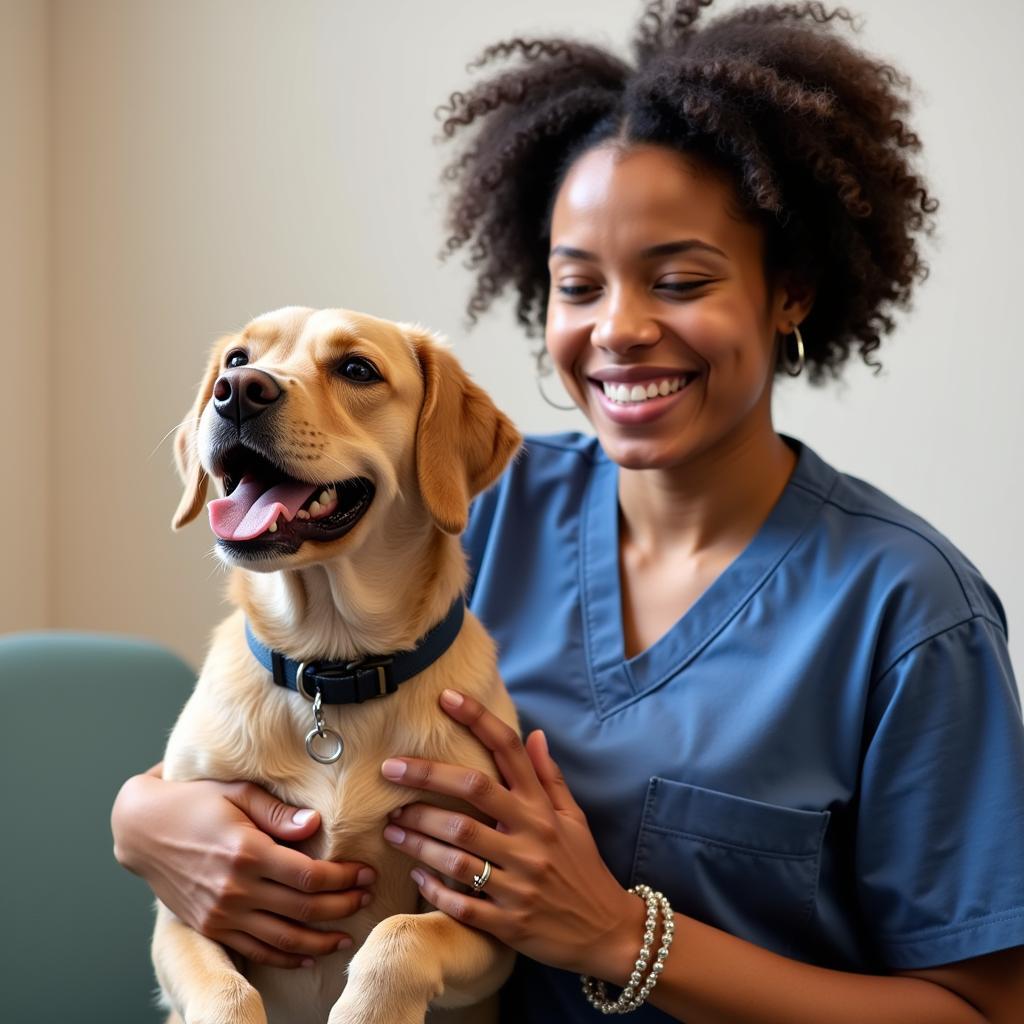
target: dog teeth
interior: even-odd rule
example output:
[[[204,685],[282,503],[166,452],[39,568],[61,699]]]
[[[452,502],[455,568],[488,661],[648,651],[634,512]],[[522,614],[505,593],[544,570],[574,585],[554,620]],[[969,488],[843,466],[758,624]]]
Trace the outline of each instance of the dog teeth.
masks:
[[[324,506],[328,505],[330,501],[334,491],[324,490],[321,494],[319,498],[319,503]]]
[[[315,500],[310,504],[309,514],[311,518],[315,518],[320,515],[321,511],[321,506],[319,502]]]
[[[273,533],[277,532],[277,528],[278,529],[276,520],[268,527],[268,532]]]
[[[299,509],[296,514],[297,518],[307,520],[310,518],[310,513],[304,509]]]

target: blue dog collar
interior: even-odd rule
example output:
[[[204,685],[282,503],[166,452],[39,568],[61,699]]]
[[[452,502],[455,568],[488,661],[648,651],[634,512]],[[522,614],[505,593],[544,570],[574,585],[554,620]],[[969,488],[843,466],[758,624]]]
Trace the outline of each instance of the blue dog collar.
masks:
[[[271,649],[256,638],[247,619],[245,623],[245,633],[250,650],[263,667],[272,673],[274,684],[293,690],[312,702],[319,690],[322,704],[342,704],[357,703],[394,693],[400,684],[420,673],[441,657],[456,639],[464,620],[464,602],[461,594],[452,605],[446,616],[421,639],[413,650],[384,656],[367,656],[351,661],[315,661],[299,662]]]

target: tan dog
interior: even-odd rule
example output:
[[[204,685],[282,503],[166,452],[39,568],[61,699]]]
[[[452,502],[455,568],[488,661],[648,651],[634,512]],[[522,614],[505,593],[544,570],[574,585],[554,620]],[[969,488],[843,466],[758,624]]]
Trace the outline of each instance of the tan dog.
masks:
[[[313,968],[291,971],[252,964],[189,928],[159,902],[152,951],[157,976],[173,1011],[188,1024],[421,1024],[428,1007],[472,1007],[444,1019],[483,1020],[480,1001],[494,993],[510,972],[513,954],[493,939],[425,906],[410,875],[411,861],[382,840],[388,811],[419,798],[454,807],[455,803],[384,781],[379,766],[390,755],[408,755],[465,765],[498,779],[491,756],[437,706],[443,687],[471,694],[518,730],[515,710],[498,676],[494,644],[468,609],[454,643],[433,664],[388,695],[362,703],[323,707],[324,725],[342,735],[345,751],[333,765],[315,762],[304,744],[314,720],[310,700],[275,683],[246,645],[245,619],[261,642],[297,661],[338,660],[408,650],[445,616],[466,583],[466,564],[457,535],[465,526],[470,498],[495,480],[522,440],[517,431],[430,331],[343,310],[291,308],[264,315],[216,345],[193,408],[177,434],[175,450],[186,491],[172,523],[177,530],[202,511],[209,479],[217,480],[226,495],[210,505],[219,558],[234,567],[228,591],[238,610],[217,627],[196,687],[170,737],[162,770],[167,779],[252,780],[293,805],[318,809],[323,827],[302,848],[316,858],[366,861],[379,872],[372,903],[337,925],[353,936],[355,948],[319,958]]]

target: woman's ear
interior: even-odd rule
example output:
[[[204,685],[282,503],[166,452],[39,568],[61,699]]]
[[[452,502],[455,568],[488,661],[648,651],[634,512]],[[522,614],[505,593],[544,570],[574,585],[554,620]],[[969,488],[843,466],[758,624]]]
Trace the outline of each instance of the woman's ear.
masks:
[[[424,398],[419,419],[416,442],[416,462],[418,483],[424,503],[439,528],[450,534],[459,534],[466,527],[470,499],[496,480],[521,443],[522,437],[509,418],[496,407],[486,393],[474,383],[450,351],[441,345],[437,337],[417,326],[401,325],[413,344],[424,377]]]
[[[791,333],[793,323],[799,325],[807,318],[814,304],[816,293],[814,286],[809,282],[790,273],[783,275],[775,295],[775,306],[774,315],[777,333],[784,335]]]
[[[172,529],[178,530],[195,519],[203,507],[207,493],[208,477],[200,461],[198,450],[198,433],[201,416],[212,395],[215,382],[219,375],[221,356],[225,339],[221,339],[216,344],[210,358],[194,404],[176,432],[174,444],[174,455],[177,468],[184,485],[184,491],[172,521]]]

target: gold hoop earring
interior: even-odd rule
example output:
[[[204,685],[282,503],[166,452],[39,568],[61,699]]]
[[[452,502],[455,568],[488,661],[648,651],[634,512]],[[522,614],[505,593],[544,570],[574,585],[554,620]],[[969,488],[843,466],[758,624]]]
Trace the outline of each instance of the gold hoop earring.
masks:
[[[553,408],[562,411],[571,411],[577,408],[576,404],[566,405],[560,405],[552,401],[545,393],[541,383],[541,379],[542,375],[539,373],[535,375],[535,380],[537,387],[539,393],[544,402]],[[544,374],[546,377],[548,374]]]
[[[792,377],[798,377],[802,372],[805,365],[805,349],[802,337],[798,326],[794,324],[792,328],[792,334],[796,337],[797,354],[795,359],[791,359],[788,343],[784,341],[782,349],[782,361],[787,374]]]

